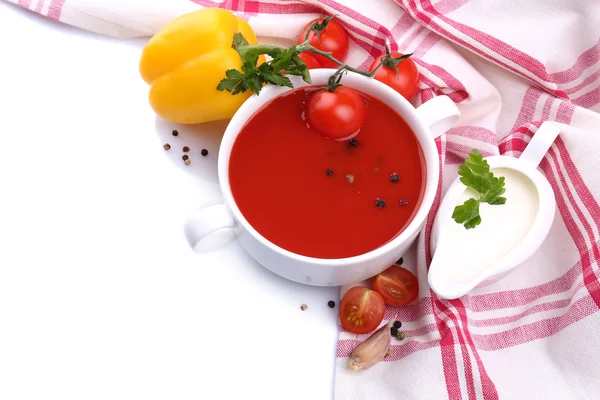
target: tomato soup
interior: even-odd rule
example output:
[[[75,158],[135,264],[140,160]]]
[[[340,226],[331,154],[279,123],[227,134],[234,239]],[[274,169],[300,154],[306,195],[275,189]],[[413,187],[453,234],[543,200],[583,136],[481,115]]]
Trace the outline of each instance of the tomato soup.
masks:
[[[379,100],[361,93],[367,108],[365,122],[353,140],[337,141],[323,137],[310,129],[305,121],[304,102],[314,88],[300,88],[292,91],[269,102],[250,119],[242,129],[233,146],[229,166],[229,179],[234,199],[245,218],[265,238],[282,248],[304,256],[329,259],[356,256],[378,248],[397,236],[411,221],[420,203],[424,188],[425,176],[424,157],[416,137],[406,122],[391,108]]]

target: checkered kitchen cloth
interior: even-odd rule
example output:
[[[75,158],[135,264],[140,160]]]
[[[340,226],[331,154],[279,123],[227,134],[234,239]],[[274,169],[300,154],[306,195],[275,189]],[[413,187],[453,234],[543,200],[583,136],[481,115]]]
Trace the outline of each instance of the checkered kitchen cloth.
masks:
[[[438,196],[420,239],[404,258],[406,266],[416,272],[420,280],[420,299],[416,304],[399,308],[387,307],[386,319],[401,319],[407,339],[393,342],[391,355],[371,369],[357,373],[346,368],[347,356],[362,338],[341,330],[337,352],[335,400],[374,399],[600,399],[600,365],[597,360],[600,343],[600,289],[599,281],[600,237],[600,115],[594,112],[600,111],[600,3],[596,0],[395,0],[270,0],[266,1],[154,0],[8,0],[46,16],[99,33],[123,38],[151,35],[176,16],[205,6],[226,8],[249,20],[259,37],[292,39],[303,25],[323,12],[337,14],[353,39],[349,63],[366,68],[389,41],[393,50],[412,52],[423,77],[415,106],[443,93],[457,103],[463,114],[457,126],[437,140],[443,177]],[[548,120],[564,123],[562,132],[540,166],[552,185],[557,199],[557,216],[547,241],[529,261],[504,279],[454,301],[440,300],[428,289],[426,275],[430,260],[429,244],[432,222],[441,195],[456,175],[457,167],[473,147],[485,155],[506,154],[518,157],[542,122]]]

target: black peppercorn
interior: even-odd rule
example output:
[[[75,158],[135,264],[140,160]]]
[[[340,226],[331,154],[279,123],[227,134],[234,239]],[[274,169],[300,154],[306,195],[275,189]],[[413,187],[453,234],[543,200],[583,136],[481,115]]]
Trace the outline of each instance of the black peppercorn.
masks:
[[[187,155],[183,155],[182,157],[183,161],[185,161],[189,159],[189,156]]]
[[[395,337],[396,337],[398,333],[398,329],[396,327],[392,327],[391,330],[391,335]]]
[[[349,142],[350,145],[354,147],[358,146],[358,141],[355,139],[350,139]]]
[[[399,321],[395,321],[393,325],[394,328],[398,329],[402,327],[402,323]]]
[[[328,176],[332,176],[333,175],[333,171],[332,169],[328,169],[327,168],[326,173]]]
[[[327,303],[329,307],[330,308],[334,308],[335,306],[335,302],[331,300]]]
[[[176,137],[177,135],[178,137],[178,133],[179,134],[177,130],[173,130],[172,133],[172,135]]]
[[[397,266],[398,265],[402,265],[403,263],[403,257],[400,258],[400,259],[396,261]]]
[[[393,183],[398,183],[400,179],[398,174],[395,172],[393,172],[390,176],[390,181]]]
[[[377,198],[375,202],[375,204],[378,208],[382,208],[385,207],[386,203],[385,200],[381,199],[382,198]]]
[[[201,151],[201,155],[203,156],[207,156],[208,154],[208,150],[206,149],[202,149]]]

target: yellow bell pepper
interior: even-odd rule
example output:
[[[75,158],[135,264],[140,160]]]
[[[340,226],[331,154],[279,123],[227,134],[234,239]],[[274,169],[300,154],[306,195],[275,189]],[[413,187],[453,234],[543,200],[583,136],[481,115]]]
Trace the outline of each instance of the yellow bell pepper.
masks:
[[[182,16],[172,21],[151,38],[142,52],[139,68],[141,75],[145,82],[151,85],[149,96],[150,105],[158,115],[164,119],[175,123],[192,124],[231,118],[244,101],[251,95],[250,91],[234,95],[226,91],[219,91],[215,88],[225,76],[225,72],[230,69],[241,69],[242,63],[239,54],[232,47],[234,33],[241,33],[251,45],[257,44],[257,38],[248,23],[226,10],[215,8],[205,8]],[[265,57],[261,56],[258,63],[262,63]]]

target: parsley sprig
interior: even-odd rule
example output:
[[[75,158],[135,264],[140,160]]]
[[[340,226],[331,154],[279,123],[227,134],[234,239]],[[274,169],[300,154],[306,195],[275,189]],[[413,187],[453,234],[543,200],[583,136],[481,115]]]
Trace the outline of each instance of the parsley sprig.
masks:
[[[501,196],[505,193],[505,177],[496,177],[490,170],[489,164],[477,150],[473,150],[466,159],[464,164],[460,166],[458,172],[460,176],[460,180],[463,184],[477,192],[479,198],[470,198],[461,205],[455,207],[452,217],[456,222],[464,225],[466,229],[470,229],[474,228],[482,222],[479,212],[479,207],[481,203],[487,203],[493,205],[500,205],[506,203],[506,198]]]
[[[308,68],[298,55],[303,52],[311,52],[326,57],[339,65],[338,72],[342,70],[353,72],[370,77],[374,76],[378,68],[384,65],[390,65],[397,70],[397,64],[411,55],[392,58],[386,46],[386,54],[378,66],[372,71],[363,71],[352,67],[333,57],[332,53],[319,50],[310,44],[308,40],[311,32],[315,32],[319,41],[321,33],[335,16],[329,16],[320,21],[315,21],[309,28],[303,43],[287,48],[268,45],[250,45],[240,32],[234,35],[232,46],[239,54],[243,64],[241,70],[231,69],[226,71],[226,77],[217,85],[217,90],[222,91],[226,90],[233,95],[250,90],[258,95],[264,85],[270,84],[287,87],[294,87],[288,76],[300,76],[306,83],[312,83]],[[264,54],[271,56],[270,60],[257,65],[258,57]]]

